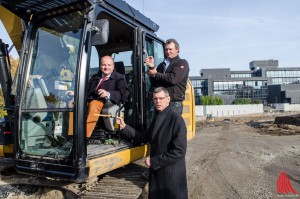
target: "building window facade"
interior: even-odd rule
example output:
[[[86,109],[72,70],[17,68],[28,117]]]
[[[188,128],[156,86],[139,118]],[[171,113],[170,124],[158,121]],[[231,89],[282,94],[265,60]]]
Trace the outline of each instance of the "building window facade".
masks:
[[[213,95],[234,95],[234,98],[242,98],[259,99],[263,101],[264,102],[266,101],[268,97],[268,93],[267,82],[266,80],[247,80],[245,81],[217,81],[213,82]]]
[[[195,103],[196,105],[200,105],[200,97],[203,95],[208,95],[208,81],[206,80],[200,79],[202,80],[191,80],[191,82],[194,88],[195,98]]]
[[[296,83],[300,83],[300,70],[269,70],[267,71],[266,72],[266,76],[272,78],[272,84],[285,84]]]
[[[251,70],[247,71],[230,71],[230,68],[201,69],[200,73],[202,77],[192,77],[191,81],[194,87],[196,96],[196,104],[197,102],[197,95],[200,100],[200,95],[215,95],[219,96],[223,99],[225,104],[230,104],[237,98],[243,98],[260,99],[263,104],[278,103],[283,103],[300,104],[300,67],[280,68],[278,66],[278,60],[259,60],[250,62],[249,66]]]
[[[252,73],[231,73],[230,76],[232,78],[243,78],[252,77],[256,77],[256,74]]]

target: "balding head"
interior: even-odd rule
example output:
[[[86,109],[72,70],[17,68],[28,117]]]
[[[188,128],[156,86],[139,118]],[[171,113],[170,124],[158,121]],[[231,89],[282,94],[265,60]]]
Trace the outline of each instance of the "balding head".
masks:
[[[103,75],[107,76],[111,74],[113,72],[114,68],[114,63],[113,59],[109,56],[105,56],[101,58],[100,69]]]

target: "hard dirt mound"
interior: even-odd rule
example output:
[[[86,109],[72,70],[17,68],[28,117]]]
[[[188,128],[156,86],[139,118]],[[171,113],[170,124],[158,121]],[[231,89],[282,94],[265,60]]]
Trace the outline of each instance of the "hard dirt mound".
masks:
[[[25,185],[11,185],[7,184],[9,185],[1,185],[0,188],[0,198],[11,199],[42,199],[40,198],[47,199],[60,199],[64,198],[63,193],[62,191],[49,188],[40,188],[35,186]]]
[[[295,135],[299,135],[300,133],[300,115],[292,115],[288,116],[282,116],[276,117],[274,121],[270,120],[256,121],[251,120],[250,122],[247,122],[248,125],[257,129],[256,133],[257,132],[261,134],[266,134],[278,136]]]
[[[300,115],[293,115],[291,116],[284,116],[276,117],[274,123],[275,124],[288,124],[298,126],[300,126]]]

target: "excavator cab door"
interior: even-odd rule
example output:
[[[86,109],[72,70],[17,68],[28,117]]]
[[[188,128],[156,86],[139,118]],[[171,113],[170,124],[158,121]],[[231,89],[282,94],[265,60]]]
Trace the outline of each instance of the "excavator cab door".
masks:
[[[86,23],[85,19],[86,13],[79,5],[64,7],[69,11],[39,20],[33,18],[29,26],[23,45],[27,53],[23,53],[21,57],[21,67],[19,71],[18,88],[16,93],[15,130],[15,166],[17,171],[28,173],[35,175],[39,172],[41,176],[50,176],[54,178],[59,178],[76,179],[76,165],[73,165],[74,155],[73,138],[69,135],[73,134],[73,118],[74,108],[73,103],[77,95],[76,90],[76,84],[78,77],[78,66],[80,65],[81,55],[84,51],[85,31],[85,27]],[[58,171],[62,172],[61,176],[53,171]]]

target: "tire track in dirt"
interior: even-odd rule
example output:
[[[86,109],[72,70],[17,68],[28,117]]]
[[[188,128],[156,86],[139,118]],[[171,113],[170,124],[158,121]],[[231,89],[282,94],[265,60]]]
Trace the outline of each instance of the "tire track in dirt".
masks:
[[[188,175],[189,188],[190,198],[213,198],[219,196],[222,198],[241,198],[238,193],[235,189],[229,182],[219,167],[218,162],[219,156],[225,151],[228,144],[228,131],[230,127],[230,121],[224,121],[220,123],[208,124],[207,126],[203,126],[196,136],[196,138],[189,142],[190,147],[188,149],[188,158],[192,161],[188,162]],[[205,133],[205,128],[210,128],[210,132],[215,132],[213,136]],[[196,145],[202,144],[201,151],[196,151],[195,148],[199,150],[199,147],[193,147],[194,143]],[[200,138],[201,133],[201,138],[205,138],[202,141]]]

